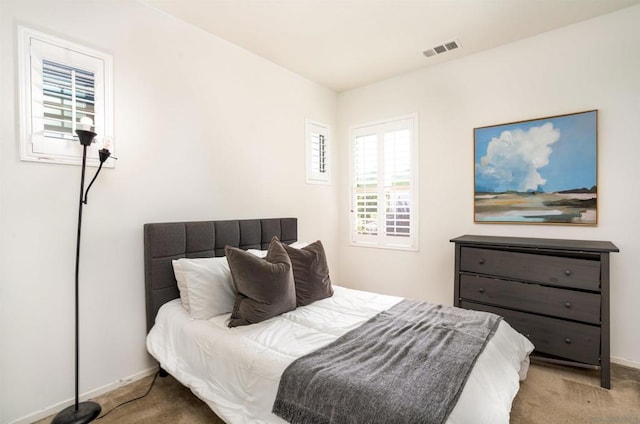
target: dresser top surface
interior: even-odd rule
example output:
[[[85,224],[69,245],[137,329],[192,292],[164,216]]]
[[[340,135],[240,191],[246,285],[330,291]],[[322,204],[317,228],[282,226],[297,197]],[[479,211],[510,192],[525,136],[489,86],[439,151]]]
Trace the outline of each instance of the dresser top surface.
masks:
[[[619,250],[611,241],[583,240],[557,239],[539,238],[512,237],[473,235],[465,235],[449,240],[452,242],[459,244],[479,246],[501,246],[524,247],[542,249],[555,249],[577,251],[604,252],[619,252]]]

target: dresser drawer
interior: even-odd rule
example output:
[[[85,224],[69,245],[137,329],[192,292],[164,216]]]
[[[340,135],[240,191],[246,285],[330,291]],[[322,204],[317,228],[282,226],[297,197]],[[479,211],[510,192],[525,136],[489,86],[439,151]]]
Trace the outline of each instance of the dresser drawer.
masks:
[[[589,293],[544,286],[531,283],[524,283],[464,274],[460,276],[460,298],[502,307],[574,320],[600,325],[600,309],[601,295],[594,293]]]
[[[537,352],[551,355],[587,364],[598,365],[600,361],[600,327],[578,323],[495,307],[463,301],[459,305],[464,308],[490,312],[500,315],[515,329],[526,336],[534,345]]]
[[[461,247],[460,271],[470,272],[497,276],[547,284],[564,287],[577,288],[594,291],[600,291],[600,263],[594,260],[570,258],[558,256],[553,256],[469,247]]]

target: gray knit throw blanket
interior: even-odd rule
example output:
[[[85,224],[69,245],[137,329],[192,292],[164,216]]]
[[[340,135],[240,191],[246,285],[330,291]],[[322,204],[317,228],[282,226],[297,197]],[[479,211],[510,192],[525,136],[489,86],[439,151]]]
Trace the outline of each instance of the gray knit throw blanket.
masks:
[[[378,314],[357,328],[345,334],[330,344],[294,361],[283,373],[272,412],[291,423],[330,423],[341,424],[406,423],[443,424],[454,407],[474,364],[488,341],[496,331],[501,318],[493,314],[450,307],[412,300],[404,300],[393,307]]]

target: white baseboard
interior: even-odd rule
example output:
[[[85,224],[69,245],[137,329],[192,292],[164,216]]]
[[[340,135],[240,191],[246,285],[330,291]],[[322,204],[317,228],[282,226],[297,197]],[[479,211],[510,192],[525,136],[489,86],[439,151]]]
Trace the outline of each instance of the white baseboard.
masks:
[[[633,361],[622,358],[616,357],[611,357],[611,362],[629,367],[633,368],[640,369],[640,362]]]
[[[89,400],[108,392],[136,381],[153,374],[158,370],[157,366],[153,367],[136,373],[100,387],[79,395],[80,401]],[[11,422],[10,424],[29,424],[54,414],[75,403],[75,399],[72,398],[53,405],[37,412],[28,415]]]

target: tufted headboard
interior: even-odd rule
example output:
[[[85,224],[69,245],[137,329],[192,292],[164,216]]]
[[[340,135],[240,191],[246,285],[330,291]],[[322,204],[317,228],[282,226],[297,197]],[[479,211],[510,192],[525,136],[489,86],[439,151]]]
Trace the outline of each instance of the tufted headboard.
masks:
[[[144,225],[144,254],[147,331],[153,326],[157,312],[164,303],[180,297],[172,266],[172,260],[182,258],[201,258],[219,256],[224,256],[224,246],[229,245],[245,249],[266,249],[273,236],[277,236],[281,241],[288,244],[297,240],[297,218],[275,218],[271,219],[256,219],[163,223],[150,223]]]

